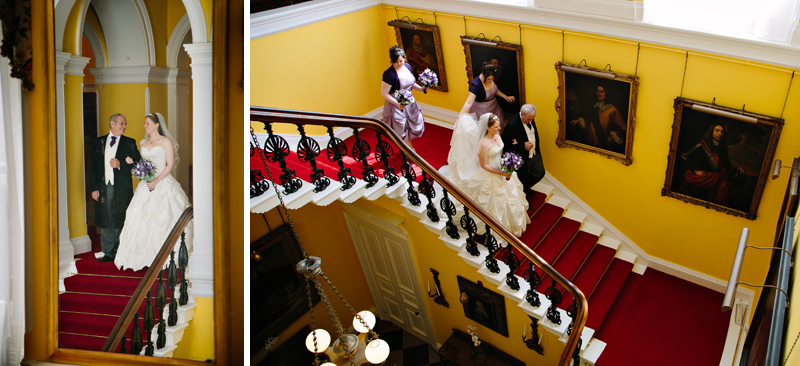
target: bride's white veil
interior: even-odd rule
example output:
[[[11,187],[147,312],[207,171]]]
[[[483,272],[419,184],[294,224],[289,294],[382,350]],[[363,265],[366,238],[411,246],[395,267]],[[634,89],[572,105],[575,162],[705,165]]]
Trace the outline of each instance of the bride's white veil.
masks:
[[[177,167],[180,161],[180,158],[178,154],[179,145],[178,145],[177,141],[166,126],[166,122],[163,116],[159,113],[154,113],[148,116],[155,116],[159,125],[158,133],[172,141],[174,152],[174,160],[171,172],[174,176],[177,171]],[[145,139],[149,139],[149,134],[145,133]]]
[[[482,138],[486,133],[489,119],[494,116],[490,113],[486,113],[477,119],[475,114],[462,114],[457,121],[454,130],[450,143],[451,147],[447,160],[449,166],[447,174],[449,179],[458,186],[459,186],[475,174],[481,168],[478,155],[480,143]]]

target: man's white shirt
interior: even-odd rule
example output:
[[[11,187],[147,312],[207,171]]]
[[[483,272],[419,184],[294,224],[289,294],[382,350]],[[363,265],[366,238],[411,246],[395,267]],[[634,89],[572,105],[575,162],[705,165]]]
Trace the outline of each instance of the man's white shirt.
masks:
[[[111,146],[111,137],[115,135],[109,132],[106,142],[104,158],[105,172],[105,183],[114,185],[114,178],[113,169],[110,165],[110,160],[116,156],[117,150],[120,144],[121,136],[117,136],[115,142],[113,146]]]

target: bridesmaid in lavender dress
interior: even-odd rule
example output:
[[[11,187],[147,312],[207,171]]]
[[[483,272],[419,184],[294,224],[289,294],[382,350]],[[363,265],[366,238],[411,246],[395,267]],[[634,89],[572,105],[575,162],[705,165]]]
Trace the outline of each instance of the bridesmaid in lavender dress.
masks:
[[[470,84],[468,97],[459,114],[474,113],[478,116],[488,113],[492,113],[500,118],[500,125],[501,131],[505,126],[506,122],[504,118],[503,111],[497,101],[496,96],[500,97],[511,103],[515,101],[515,96],[507,96],[499,90],[494,81],[497,71],[496,66],[488,62],[484,62],[482,68],[481,74],[474,78]]]
[[[383,112],[383,122],[392,128],[412,150],[411,139],[421,137],[424,131],[424,121],[419,107],[416,102],[405,105],[401,105],[395,98],[394,93],[401,88],[410,91],[412,89],[427,91],[428,87],[422,87],[416,83],[416,77],[413,75],[411,65],[406,62],[405,52],[398,46],[392,46],[389,51],[390,58],[392,65],[383,73],[381,87],[381,94],[385,100]]]

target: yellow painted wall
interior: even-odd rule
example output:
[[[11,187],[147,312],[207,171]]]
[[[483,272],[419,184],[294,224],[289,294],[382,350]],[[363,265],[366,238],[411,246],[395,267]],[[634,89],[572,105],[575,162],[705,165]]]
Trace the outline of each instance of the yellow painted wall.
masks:
[[[175,27],[182,17],[186,14],[186,10],[181,0],[167,0],[167,11],[166,28],[167,32],[166,36],[168,41]]]
[[[643,44],[637,52],[637,42],[572,32],[564,32],[564,61],[576,64],[585,59],[589,66],[602,68],[608,63],[614,71],[639,75],[640,82],[631,167],[599,155],[554,145],[558,130],[558,116],[553,106],[557,98],[558,79],[553,65],[562,59],[562,31],[531,25],[520,25],[470,17],[466,20],[467,34],[474,37],[483,32],[490,39],[499,34],[503,41],[523,44],[527,102],[535,104],[543,158],[548,172],[650,255],[720,279],[727,278],[740,229],[747,226],[751,231],[750,244],[768,245],[773,239],[775,224],[787,177],[767,182],[755,222],[662,196],[673,117],[673,99],[680,95],[685,62],[685,51]],[[383,103],[378,92],[381,73],[388,65],[386,50],[397,42],[393,31],[386,23],[399,15],[438,24],[450,92],[414,93],[418,101],[454,111],[459,110],[467,96],[466,62],[459,36],[464,34],[465,20],[461,15],[429,12],[383,6],[363,10],[251,41],[251,105],[361,115],[380,107]],[[684,97],[736,107],[746,104],[746,110],[780,117],[792,71],[692,52],[689,57],[683,89]],[[800,106],[800,91],[795,87],[790,94],[784,116],[786,121],[775,156],[789,162],[796,153],[792,148],[800,142],[796,120]],[[748,252],[742,275],[742,281],[762,282],[770,253]],[[294,132],[293,127],[285,127],[275,132]],[[610,182],[599,187],[595,182]],[[281,57],[273,57],[279,49]]]
[[[166,119],[168,114],[168,86],[165,84],[151,84],[148,85],[150,93],[150,113],[161,113]],[[140,115],[135,117],[135,122],[142,125],[142,131],[144,131],[143,127],[144,123],[144,114],[140,112]],[[168,126],[171,121],[167,121]]]
[[[210,41],[212,37],[213,23],[213,0],[200,0],[203,10],[205,18],[207,31],[208,31],[208,38]]]
[[[76,1],[73,5],[66,23],[63,35],[63,42],[62,51],[70,54],[77,55],[81,46],[76,35],[81,34],[83,25],[79,23],[79,18],[81,7],[81,1]]]
[[[214,305],[213,298],[195,297],[197,305],[194,316],[186,329],[178,347],[173,354],[173,358],[200,361],[215,360],[214,347],[214,340],[211,329],[214,329]]]
[[[83,112],[82,108],[83,104],[83,76],[65,75],[64,93],[65,109],[65,146],[67,166],[67,203],[69,218],[69,229],[71,238],[78,238],[87,236],[86,210],[85,206],[86,198],[86,186],[89,182],[84,182],[84,159]]]

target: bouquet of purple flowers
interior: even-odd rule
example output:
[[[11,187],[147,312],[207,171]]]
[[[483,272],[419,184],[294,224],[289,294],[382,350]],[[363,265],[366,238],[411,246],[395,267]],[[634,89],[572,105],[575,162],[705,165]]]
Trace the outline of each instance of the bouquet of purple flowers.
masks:
[[[438,85],[438,75],[433,72],[429,69],[425,69],[419,76],[419,80],[423,87],[428,87]],[[428,91],[423,91],[426,93]]]
[[[507,152],[502,155],[500,160],[501,170],[505,172],[510,174],[517,170],[522,166],[523,162],[522,158],[518,155],[512,152]]]
[[[142,159],[133,167],[131,171],[133,176],[138,179],[143,180],[149,182],[155,179],[157,175],[157,171],[155,165],[151,160],[147,159]]]
[[[394,94],[394,96],[398,103],[402,105],[407,105],[415,102],[415,100],[411,91],[406,89],[398,89]]]

